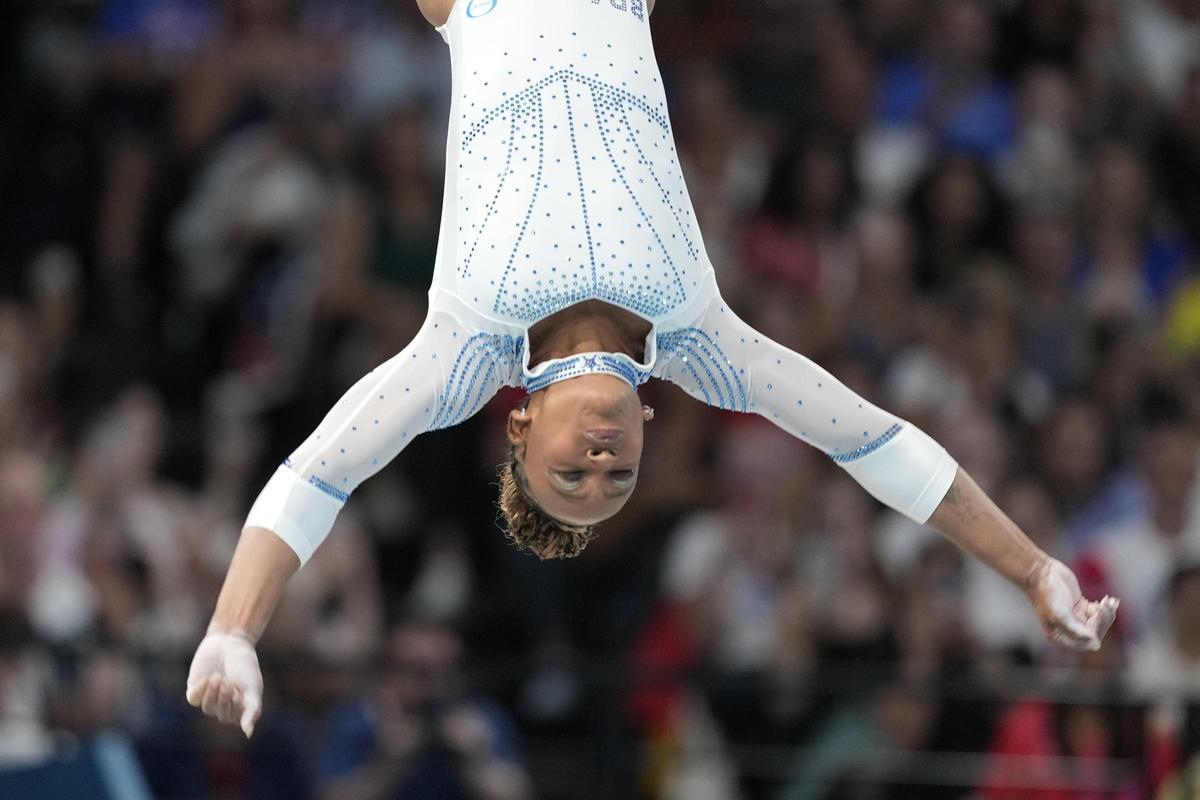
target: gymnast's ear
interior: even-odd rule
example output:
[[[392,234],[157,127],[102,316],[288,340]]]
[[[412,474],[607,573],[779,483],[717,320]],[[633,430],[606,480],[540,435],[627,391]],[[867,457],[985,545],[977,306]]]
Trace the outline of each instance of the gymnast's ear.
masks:
[[[525,441],[531,422],[531,418],[527,410],[524,407],[513,409],[508,416],[506,431],[509,442],[515,445],[522,445]]]

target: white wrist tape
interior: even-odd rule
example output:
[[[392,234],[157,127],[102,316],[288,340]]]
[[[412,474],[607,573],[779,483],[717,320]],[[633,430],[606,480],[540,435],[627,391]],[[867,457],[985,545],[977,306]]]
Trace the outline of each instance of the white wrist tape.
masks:
[[[260,493],[248,515],[245,526],[264,528],[273,532],[294,550],[302,565],[308,561],[316,549],[328,535],[343,503],[308,483],[286,466],[280,466]]]
[[[840,465],[877,500],[922,524],[926,523],[948,491],[957,473],[957,463],[937,442],[917,427],[906,423],[901,431],[891,440],[877,450],[859,459]]]

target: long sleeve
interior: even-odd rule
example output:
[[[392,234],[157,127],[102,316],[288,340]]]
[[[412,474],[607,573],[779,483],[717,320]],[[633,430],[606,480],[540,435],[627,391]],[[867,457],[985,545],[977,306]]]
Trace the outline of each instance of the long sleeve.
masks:
[[[417,434],[458,424],[474,414],[501,388],[512,383],[519,372],[523,340],[517,337],[471,331],[446,312],[431,312],[418,334],[404,350],[359,380],[333,407],[309,438],[284,461],[259,495],[248,516],[246,526],[266,528],[281,537],[305,563],[332,528],[335,517],[356,487],[391,461]]]
[[[658,362],[652,375],[677,384],[696,399],[729,410],[759,414],[798,438],[820,449],[884,504],[921,523],[926,522],[946,494],[958,469],[950,455],[922,430],[867,402],[814,362],[765,337],[735,315],[718,294],[695,326],[658,334]]]

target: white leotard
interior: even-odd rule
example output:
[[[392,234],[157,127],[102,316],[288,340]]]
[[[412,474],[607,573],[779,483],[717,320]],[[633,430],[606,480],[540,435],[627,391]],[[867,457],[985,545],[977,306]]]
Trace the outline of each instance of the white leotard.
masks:
[[[257,500],[246,523],[278,533],[305,562],[325,536],[352,490],[396,456],[415,435],[465,421],[505,385],[531,389],[587,372],[607,371],[638,385],[652,376],[673,382],[698,399],[727,410],[758,413],[830,455],[880,500],[923,523],[941,500],[956,472],[956,463],[922,431],[867,403],[814,363],[760,335],[733,314],[719,293],[682,177],[643,0],[459,0],[440,32],[451,48],[453,83],[441,235],[426,324],[406,349],[352,386],[305,443],[281,466]],[[590,353],[530,366],[528,330],[536,322],[583,300],[601,300],[635,313],[652,323],[642,364],[622,354]]]

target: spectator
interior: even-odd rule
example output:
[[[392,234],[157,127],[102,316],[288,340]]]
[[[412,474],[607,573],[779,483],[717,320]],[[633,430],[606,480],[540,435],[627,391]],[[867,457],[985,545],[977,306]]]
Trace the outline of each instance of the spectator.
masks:
[[[1196,180],[1200,173],[1200,87],[1200,63],[1189,72],[1181,94],[1182,100],[1179,109],[1163,130],[1153,152],[1154,161],[1164,198],[1171,206],[1176,224],[1186,231],[1193,249],[1200,246],[1200,189]]]
[[[1097,152],[1094,182],[1091,193],[1089,248],[1081,265],[1085,303],[1090,314],[1097,317],[1117,316],[1144,319],[1152,308],[1157,309],[1176,285],[1189,254],[1184,242],[1159,228],[1151,213],[1153,198],[1143,162],[1139,154],[1127,145],[1110,142],[1101,146]]]
[[[1069,797],[1127,800],[1145,796],[1140,775],[1133,771],[1120,777],[1106,774],[1105,759],[1125,757],[1134,746],[1128,717],[1115,700],[1118,689],[1113,671],[1122,664],[1120,647],[1108,647],[1099,652],[1074,655],[1064,677],[1072,687],[1060,703],[1036,697],[1009,705],[998,719],[990,749],[990,765],[982,779],[983,796],[991,800],[1056,800]]]
[[[1148,0],[1148,2],[1127,6],[1127,41],[1133,62],[1139,65],[1140,77],[1157,96],[1162,103],[1173,104],[1177,102],[1188,72],[1196,63],[1197,55],[1200,51],[1200,6],[1193,0]]]
[[[992,73],[991,64],[994,53],[996,31],[985,5],[975,0],[955,0],[940,7],[928,31],[927,56],[909,53],[888,63],[880,78],[877,115],[886,123],[895,126],[914,126],[926,129],[940,145],[952,152],[968,153],[986,160],[994,159],[1011,147],[1015,123],[1010,88]]]
[[[450,627],[412,620],[400,624],[390,632],[386,679],[375,710],[347,705],[333,713],[323,742],[304,741],[297,720],[282,720],[276,723],[298,753],[309,753],[299,761],[312,776],[314,796],[334,798],[429,800],[436,798],[476,798],[480,800],[505,800],[529,797],[530,788],[523,770],[513,724],[492,702],[466,694],[461,683],[462,642]],[[274,780],[261,785],[277,786]]]
[[[1167,586],[1168,611],[1165,617],[1134,651],[1131,666],[1131,682],[1137,695],[1153,704],[1154,711],[1149,717],[1147,735],[1152,784],[1156,786],[1178,780],[1177,773],[1194,758],[1200,743],[1196,738],[1192,721],[1197,713],[1197,701],[1200,697],[1200,631],[1190,610],[1200,597],[1200,566],[1194,558],[1180,562],[1175,568]]]
[[[54,750],[54,743],[47,725],[48,715],[49,686],[45,679],[45,664],[38,656],[34,647],[33,631],[23,613],[17,608],[6,606],[0,608],[0,770],[32,765],[50,757]]]
[[[1155,620],[1162,619],[1166,612],[1166,590],[1175,564],[1192,553],[1200,553],[1200,526],[1195,505],[1198,449],[1194,432],[1180,414],[1180,407],[1169,398],[1160,401],[1164,408],[1153,408],[1140,444],[1140,480],[1146,496],[1144,511],[1097,534],[1090,552],[1104,571],[1114,594],[1121,596],[1127,608],[1126,617],[1136,639],[1153,631]]]

